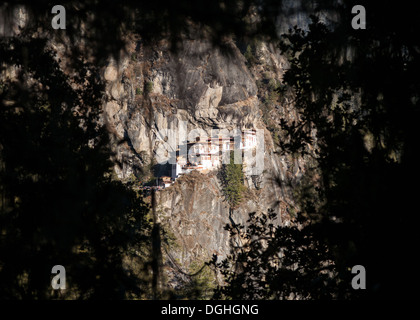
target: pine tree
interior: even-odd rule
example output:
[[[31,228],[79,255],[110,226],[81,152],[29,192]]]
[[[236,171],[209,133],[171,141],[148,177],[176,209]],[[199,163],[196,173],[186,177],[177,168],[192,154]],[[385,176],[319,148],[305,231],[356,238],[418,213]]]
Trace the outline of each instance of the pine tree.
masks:
[[[230,206],[233,209],[237,208],[242,200],[244,189],[245,191],[244,181],[243,164],[234,164],[234,153],[235,152],[231,151],[230,156],[230,160],[229,164],[225,164],[222,166],[221,175],[224,195]]]

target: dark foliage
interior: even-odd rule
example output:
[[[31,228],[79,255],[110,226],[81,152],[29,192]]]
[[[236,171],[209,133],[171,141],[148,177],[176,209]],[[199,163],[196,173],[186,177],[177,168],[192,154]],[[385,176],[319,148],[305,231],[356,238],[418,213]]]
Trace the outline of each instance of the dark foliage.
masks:
[[[1,43],[0,52],[3,62],[13,66],[18,74],[16,79],[2,79],[0,97],[0,135],[1,157],[0,179],[1,185],[0,240],[0,295],[1,299],[50,298],[123,298],[130,294],[140,296],[146,290],[141,278],[128,271],[123,259],[146,244],[149,225],[146,220],[147,207],[140,197],[121,183],[112,179],[112,169],[107,134],[98,121],[101,110],[101,85],[96,78],[95,67],[76,59],[78,74],[71,78],[63,73],[43,40],[23,40],[11,39]],[[54,265],[65,265],[69,290],[59,296],[57,291],[51,290],[51,270]]]
[[[384,4],[366,7],[368,17],[367,30],[352,30],[351,15],[342,15],[343,19],[330,29],[313,16],[308,32],[295,28],[281,38],[281,49],[289,59],[290,66],[284,77],[284,86],[279,89],[279,93],[291,97],[299,113],[299,120],[291,124],[280,118],[281,128],[286,131],[288,139],[281,143],[283,152],[304,155],[311,154],[316,162],[319,175],[318,183],[322,186],[295,185],[295,193],[301,194],[298,214],[307,227],[297,233],[293,228],[276,228],[253,219],[244,239],[263,239],[273,232],[277,234],[268,238],[267,247],[247,242],[243,246],[235,247],[230,258],[218,266],[225,276],[228,286],[220,288],[218,294],[234,298],[268,298],[287,297],[290,290],[305,298],[347,297],[378,298],[418,298],[419,275],[415,268],[419,241],[416,187],[420,175],[414,152],[418,145],[419,90],[420,83],[417,73],[419,61],[418,20],[413,14],[415,7]],[[320,278],[314,261],[321,261],[326,252],[334,268],[334,276],[337,286],[321,281],[321,287],[311,286]],[[367,270],[367,290],[350,290],[351,266],[362,264]],[[268,260],[277,258],[280,249],[288,251],[293,262],[306,271],[295,273],[282,269],[281,258],[275,268],[269,267]],[[318,143],[314,154],[306,146],[314,141],[314,136]],[[274,244],[275,249],[265,258],[265,253]],[[322,243],[321,255],[313,249]],[[314,245],[304,245],[310,238]],[[310,235],[305,239],[306,230],[310,230]],[[298,256],[305,251],[304,260]],[[342,6],[350,11],[351,6]],[[230,225],[229,230],[237,230]]]
[[[296,227],[282,227],[273,225],[277,215],[272,210],[266,214],[257,215],[255,212],[250,214],[246,226],[233,224],[226,227],[232,237],[236,239],[237,246],[232,250],[232,254],[219,263],[215,255],[209,265],[216,268],[224,277],[226,284],[218,287],[215,292],[214,298],[219,299],[223,298],[234,299],[320,299],[343,298],[347,297],[349,289],[347,284],[338,279],[336,269],[327,245],[316,238],[309,227],[301,230]]]
[[[289,131],[292,143],[284,146],[284,150],[304,152],[306,143],[312,141],[310,131],[315,128],[319,149],[316,156],[322,177],[324,204],[317,213],[322,217],[318,224],[317,237],[325,239],[336,253],[335,260],[344,276],[346,268],[358,264],[364,265],[369,275],[369,289],[364,293],[365,297],[396,297],[411,298],[418,295],[413,284],[419,284],[418,272],[412,271],[419,239],[417,228],[419,220],[414,212],[416,195],[413,186],[419,179],[419,170],[413,155],[418,139],[416,120],[419,115],[418,95],[420,82],[417,75],[419,55],[416,31],[420,30],[418,22],[411,14],[409,8],[395,11],[386,5],[366,8],[370,11],[367,30],[362,32],[351,29],[350,21],[344,21],[331,31],[314,17],[308,33],[296,29],[283,38],[282,50],[290,57],[290,68],[284,77],[286,85],[292,88],[301,119],[299,125],[282,127]],[[351,54],[346,60],[347,49]],[[393,21],[392,28],[387,21]]]

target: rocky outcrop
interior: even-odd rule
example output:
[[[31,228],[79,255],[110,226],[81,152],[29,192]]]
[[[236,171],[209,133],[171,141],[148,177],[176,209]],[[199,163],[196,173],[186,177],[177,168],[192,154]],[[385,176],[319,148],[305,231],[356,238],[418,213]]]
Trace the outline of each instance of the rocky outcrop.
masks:
[[[188,267],[192,262],[209,260],[214,253],[224,259],[229,252],[231,239],[228,232],[223,229],[225,225],[232,222],[246,224],[249,212],[259,212],[270,206],[275,206],[272,195],[262,190],[248,190],[240,207],[230,212],[229,207],[223,196],[220,183],[216,174],[203,174],[196,171],[178,179],[174,185],[158,193],[158,210],[160,219],[163,225],[173,232],[179,244],[179,250],[175,250],[172,254],[182,266]]]
[[[116,172],[121,179],[127,178],[139,168],[146,166],[156,156],[165,140],[165,132],[179,130],[181,121],[186,121],[189,130],[199,129],[208,134],[214,129],[240,129],[251,128],[264,130],[264,172],[258,176],[246,174],[247,193],[240,207],[229,216],[229,208],[222,194],[219,180],[215,173],[205,174],[194,172],[178,179],[174,185],[158,193],[158,210],[159,218],[165,228],[174,234],[178,245],[171,250],[171,255],[186,272],[192,262],[209,260],[214,253],[224,258],[229,252],[231,239],[223,227],[229,222],[246,223],[249,212],[266,212],[270,207],[278,211],[277,223],[290,224],[289,207],[294,205],[291,193],[286,186],[280,187],[274,178],[278,177],[285,181],[296,179],[304,169],[305,160],[278,155],[270,132],[262,118],[260,89],[256,84],[269,75],[279,81],[282,77],[284,60],[274,46],[261,43],[258,53],[259,64],[250,68],[241,52],[233,41],[227,42],[223,50],[204,40],[187,39],[180,51],[173,53],[165,41],[153,47],[146,47],[139,42],[128,51],[131,56],[121,59],[119,66],[111,61],[104,71],[104,77],[107,82],[107,100],[105,104],[105,120],[114,139],[117,163]],[[279,113],[271,113],[272,118],[279,117]],[[277,108],[283,112],[289,112],[284,108]]]
[[[232,43],[228,44],[229,51],[227,55],[204,41],[187,40],[179,53],[172,53],[164,43],[153,48],[144,48],[140,45],[139,49],[133,53],[134,59],[124,67],[117,67],[113,61],[104,69],[104,77],[108,84],[108,100],[105,107],[110,128],[119,140],[126,139],[138,155],[143,152],[150,153],[151,149],[155,152],[160,142],[156,133],[170,129],[177,130],[179,122],[186,121],[191,129],[199,128],[208,133],[215,128],[223,129],[263,127],[260,118],[255,80],[247,69],[244,58],[237,47]],[[145,99],[151,99],[152,121],[145,105]],[[117,173],[123,178],[128,174],[122,170]],[[152,146],[147,138],[150,133]],[[145,98],[146,90],[150,90]]]

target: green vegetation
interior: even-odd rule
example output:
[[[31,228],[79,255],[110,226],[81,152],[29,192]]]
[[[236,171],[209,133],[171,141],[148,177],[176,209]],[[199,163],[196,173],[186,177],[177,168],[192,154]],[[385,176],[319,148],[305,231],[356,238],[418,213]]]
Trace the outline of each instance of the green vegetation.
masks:
[[[151,81],[149,81],[145,83],[144,89],[144,93],[147,94],[151,93],[153,89],[153,82]]]
[[[237,208],[243,198],[243,194],[246,188],[244,185],[244,181],[243,164],[234,164],[234,153],[235,152],[231,151],[230,156],[230,163],[222,165],[221,171],[221,175],[220,175],[223,187],[223,192],[227,201],[232,209]]]
[[[142,90],[138,87],[136,89],[136,95],[142,95],[143,94]]]
[[[257,64],[258,64],[257,52],[260,50],[262,43],[260,40],[256,39],[252,39],[252,41],[248,44],[244,53],[243,53],[249,67],[250,66],[251,67]]]
[[[248,64],[252,65],[256,63],[257,59],[256,61],[255,55],[255,51],[251,45],[248,45],[244,54],[244,56],[246,59]]]

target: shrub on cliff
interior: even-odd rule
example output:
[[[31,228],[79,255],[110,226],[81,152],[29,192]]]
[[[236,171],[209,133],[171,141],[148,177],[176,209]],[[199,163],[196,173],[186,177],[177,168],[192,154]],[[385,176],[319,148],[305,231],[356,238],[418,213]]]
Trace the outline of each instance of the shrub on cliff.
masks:
[[[147,94],[151,93],[153,89],[153,82],[150,81],[146,83],[144,87],[144,93]]]
[[[244,182],[243,164],[234,164],[234,153],[235,152],[231,151],[230,156],[230,160],[229,164],[223,164],[221,169],[220,176],[222,182],[223,190],[224,195],[230,206],[230,208],[235,209],[239,205],[243,198],[243,193],[245,189]]]

